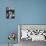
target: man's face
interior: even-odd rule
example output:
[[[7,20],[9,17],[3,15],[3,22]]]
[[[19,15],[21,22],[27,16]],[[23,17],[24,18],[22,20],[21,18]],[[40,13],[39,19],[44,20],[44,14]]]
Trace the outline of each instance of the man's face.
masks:
[[[9,16],[13,14],[11,13],[13,12],[9,11]]]
[[[6,17],[9,18],[15,18],[14,14],[15,16],[15,10],[10,8],[9,10],[9,6],[7,9],[6,7]]]

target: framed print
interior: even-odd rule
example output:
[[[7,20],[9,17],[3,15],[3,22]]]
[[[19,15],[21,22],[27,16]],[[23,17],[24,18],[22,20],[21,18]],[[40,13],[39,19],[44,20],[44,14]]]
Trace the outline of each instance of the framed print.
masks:
[[[25,24],[22,24],[18,25],[18,33],[21,33],[20,34],[19,36],[18,34],[20,41],[22,40],[26,40],[37,41],[46,41],[46,25],[29,25]],[[20,28],[20,29],[19,30],[19,28]],[[21,32],[19,32],[19,31],[20,31]]]
[[[15,17],[15,10],[13,8],[7,7],[6,8],[6,18],[8,19],[12,18],[10,19],[14,19]]]

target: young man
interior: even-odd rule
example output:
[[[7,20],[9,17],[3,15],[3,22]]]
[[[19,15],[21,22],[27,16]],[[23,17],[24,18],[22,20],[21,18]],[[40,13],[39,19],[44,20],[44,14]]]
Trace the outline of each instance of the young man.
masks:
[[[6,18],[9,19],[9,18],[14,19],[15,17],[15,10],[8,7],[6,9]]]

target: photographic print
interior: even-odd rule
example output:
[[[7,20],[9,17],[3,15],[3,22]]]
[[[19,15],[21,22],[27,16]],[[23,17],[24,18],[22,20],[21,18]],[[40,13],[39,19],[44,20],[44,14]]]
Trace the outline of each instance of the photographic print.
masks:
[[[6,18],[8,19],[12,18],[10,19],[14,19],[15,17],[15,10],[13,8],[7,7],[6,8]]]
[[[25,45],[26,45],[26,43],[30,46],[31,44],[31,42],[44,42],[45,41],[46,43],[46,25],[35,25],[25,24],[22,24],[18,25],[18,30],[19,36],[18,34],[20,44]]]

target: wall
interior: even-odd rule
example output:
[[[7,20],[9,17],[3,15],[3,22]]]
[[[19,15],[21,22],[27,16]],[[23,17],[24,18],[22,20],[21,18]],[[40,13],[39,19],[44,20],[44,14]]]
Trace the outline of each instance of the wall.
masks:
[[[25,24],[46,24],[46,20],[45,22],[46,16],[46,0],[19,0],[21,1],[16,1],[16,14],[20,16],[19,17],[20,19],[19,18],[20,22],[18,23]],[[18,9],[18,7],[19,7],[19,8]],[[17,13],[18,13],[19,14],[17,14]]]
[[[4,43],[2,44],[8,43],[8,41],[7,37],[10,31],[11,32],[18,32],[17,29],[17,24],[46,24],[46,0],[0,0],[0,44]],[[6,8],[7,6],[12,7],[14,7],[16,12],[15,11],[16,16],[15,14],[16,18],[14,19],[6,19]],[[16,41],[17,43],[17,40]]]
[[[17,15],[15,19],[6,19],[6,7],[9,6],[7,7],[11,7],[15,8],[16,7],[15,4],[15,0],[0,0],[0,44],[7,44],[9,42],[8,39],[8,34],[11,32],[16,32],[17,35],[17,25],[18,21],[16,20],[18,20],[17,17]],[[16,38],[16,42],[17,44],[17,40]]]

